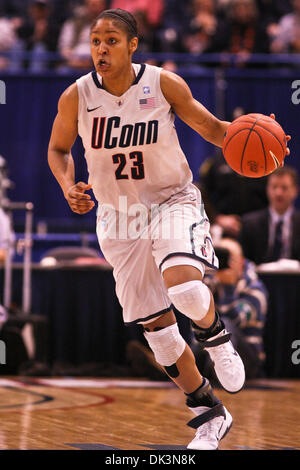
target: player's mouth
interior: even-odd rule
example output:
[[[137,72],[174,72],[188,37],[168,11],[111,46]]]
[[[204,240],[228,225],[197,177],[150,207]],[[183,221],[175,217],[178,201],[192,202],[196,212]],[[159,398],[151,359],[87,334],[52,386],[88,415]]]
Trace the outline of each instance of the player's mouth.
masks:
[[[100,59],[98,62],[98,67],[100,71],[105,71],[109,69],[110,65],[105,59]]]

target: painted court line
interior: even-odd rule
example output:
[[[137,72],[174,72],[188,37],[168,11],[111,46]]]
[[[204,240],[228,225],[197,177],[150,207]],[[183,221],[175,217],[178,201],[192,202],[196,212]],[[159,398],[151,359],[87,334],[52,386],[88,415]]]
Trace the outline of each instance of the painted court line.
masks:
[[[175,388],[176,386],[171,382],[146,381],[130,380],[108,379],[89,379],[57,378],[59,379],[51,378],[48,379],[44,378],[34,378],[33,381],[38,385],[42,385],[54,387],[73,388],[71,387],[82,388],[111,388],[115,387],[120,388]],[[0,378],[0,387],[2,384]]]

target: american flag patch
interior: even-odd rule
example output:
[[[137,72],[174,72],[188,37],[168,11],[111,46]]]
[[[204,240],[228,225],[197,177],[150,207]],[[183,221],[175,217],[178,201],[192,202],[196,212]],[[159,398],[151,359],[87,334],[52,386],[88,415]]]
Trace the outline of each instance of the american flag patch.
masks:
[[[139,100],[140,108],[140,109],[144,109],[155,108],[156,106],[155,97],[150,97],[152,98],[144,98]]]

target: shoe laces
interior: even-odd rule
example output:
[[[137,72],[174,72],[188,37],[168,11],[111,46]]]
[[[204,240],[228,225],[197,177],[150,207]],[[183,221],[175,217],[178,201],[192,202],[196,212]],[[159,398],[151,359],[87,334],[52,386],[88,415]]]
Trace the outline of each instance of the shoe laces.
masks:
[[[224,366],[228,365],[232,363],[232,355],[233,351],[232,350],[231,343],[229,342],[222,345],[215,347],[210,348],[212,353],[219,356],[220,361]]]
[[[196,438],[201,439],[199,438],[211,437],[209,438],[216,437],[217,437],[223,418],[221,417],[217,417],[205,423],[198,428],[196,432]]]

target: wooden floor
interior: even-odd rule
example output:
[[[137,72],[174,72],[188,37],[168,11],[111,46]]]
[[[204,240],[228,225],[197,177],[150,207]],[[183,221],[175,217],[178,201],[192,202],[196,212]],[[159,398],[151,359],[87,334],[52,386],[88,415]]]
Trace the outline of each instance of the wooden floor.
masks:
[[[0,380],[0,449],[67,449],[71,450],[108,449],[135,450],[158,449],[183,449],[193,437],[194,431],[184,424],[193,417],[185,405],[183,394],[169,382],[148,382],[132,380],[108,380],[85,378],[80,379],[12,378],[2,378]],[[233,416],[234,422],[231,430],[220,444],[220,450],[267,449],[300,449],[300,409],[299,405],[300,381],[259,380],[261,381],[248,382],[244,390],[237,394],[231,395],[221,390],[215,390]]]

